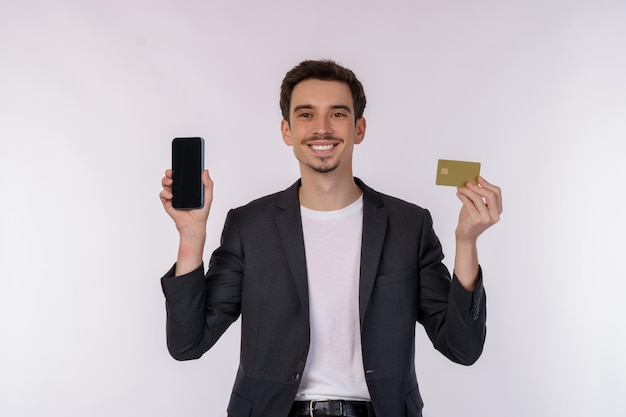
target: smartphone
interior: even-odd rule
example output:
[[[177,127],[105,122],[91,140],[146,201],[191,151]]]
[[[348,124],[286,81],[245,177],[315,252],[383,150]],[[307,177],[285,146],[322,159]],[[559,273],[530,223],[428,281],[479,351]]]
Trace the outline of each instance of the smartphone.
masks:
[[[468,181],[470,181],[477,185],[478,178],[480,171],[481,164],[477,162],[472,162],[449,160],[440,159],[438,162],[436,181],[436,185],[443,185],[461,187],[465,187]]]
[[[172,202],[173,208],[186,210],[202,208],[204,203],[204,189],[201,178],[204,167],[204,139],[200,137],[183,137],[181,138],[174,138],[172,142],[172,180],[173,178],[172,191],[173,197]]]

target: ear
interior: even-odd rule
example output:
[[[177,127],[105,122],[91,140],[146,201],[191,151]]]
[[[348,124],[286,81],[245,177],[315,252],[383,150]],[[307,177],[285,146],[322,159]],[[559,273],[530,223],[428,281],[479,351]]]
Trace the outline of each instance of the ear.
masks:
[[[294,145],[291,137],[291,131],[290,127],[289,122],[284,119],[282,119],[281,124],[281,133],[284,141],[286,145],[290,146]]]
[[[366,118],[362,117],[356,121],[356,125],[355,130],[356,132],[354,142],[356,144],[360,144],[363,140],[365,135],[366,127]]]

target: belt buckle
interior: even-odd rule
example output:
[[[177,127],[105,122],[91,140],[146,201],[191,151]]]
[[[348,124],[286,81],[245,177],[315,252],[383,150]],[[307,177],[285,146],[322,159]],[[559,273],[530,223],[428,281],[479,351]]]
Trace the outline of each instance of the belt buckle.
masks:
[[[321,402],[329,402],[329,404],[331,400],[327,399],[320,399],[316,400],[310,400],[309,403],[309,417],[315,417],[314,412],[316,403]],[[343,416],[344,412],[343,401],[335,401],[340,404],[339,405],[339,410],[340,414],[339,415]]]

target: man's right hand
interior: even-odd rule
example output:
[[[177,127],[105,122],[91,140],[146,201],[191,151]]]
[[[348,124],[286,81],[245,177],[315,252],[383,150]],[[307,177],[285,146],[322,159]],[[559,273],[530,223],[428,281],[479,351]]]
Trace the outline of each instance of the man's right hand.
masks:
[[[209,175],[208,170],[204,170],[202,174],[202,180],[204,187],[204,204],[201,209],[187,210],[179,210],[172,207],[172,169],[166,169],[165,175],[162,179],[162,190],[159,195],[164,208],[167,213],[174,221],[180,236],[178,258],[176,266],[176,275],[178,276],[191,272],[199,267],[202,263],[202,259],[206,234],[206,225],[213,197],[213,182]]]

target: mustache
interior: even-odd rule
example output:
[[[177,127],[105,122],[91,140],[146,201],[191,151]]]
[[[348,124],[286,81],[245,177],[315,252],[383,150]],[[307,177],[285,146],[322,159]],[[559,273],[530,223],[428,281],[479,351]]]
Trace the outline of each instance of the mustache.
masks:
[[[302,145],[306,145],[311,142],[323,140],[331,140],[336,141],[340,143],[344,143],[343,139],[337,136],[332,135],[328,134],[330,135],[313,135],[302,139],[301,143]]]

